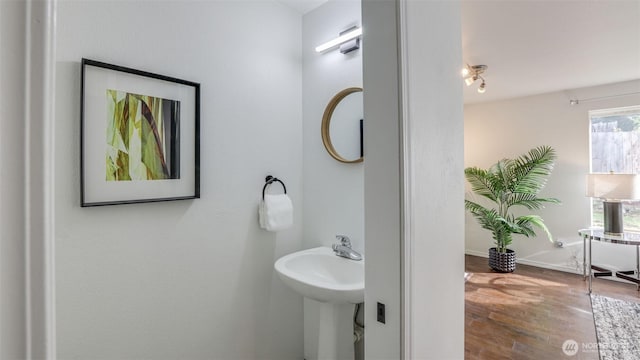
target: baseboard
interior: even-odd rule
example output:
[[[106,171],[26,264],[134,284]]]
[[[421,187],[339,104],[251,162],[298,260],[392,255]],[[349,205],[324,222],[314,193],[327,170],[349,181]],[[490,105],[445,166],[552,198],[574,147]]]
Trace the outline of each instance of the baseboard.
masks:
[[[559,265],[542,262],[526,259],[516,258],[516,263],[526,265],[553,270],[582,275],[582,270],[566,265]],[[488,258],[488,252],[483,252],[472,250],[465,250],[465,254],[479,257]]]
[[[466,249],[465,252],[466,255],[469,255],[481,257],[488,258],[488,250],[484,252],[474,251],[476,250],[470,250]]]
[[[547,269],[560,271],[574,274],[583,275],[582,270],[580,269],[576,269],[573,267],[562,265],[557,265],[541,262],[525,259],[518,259],[516,256],[516,263],[526,265]],[[465,250],[465,254],[479,257],[488,258],[488,252],[482,252],[471,250]],[[625,283],[629,284],[631,282],[612,276],[614,277],[600,277],[600,279],[618,282]]]
[[[573,267],[566,265],[560,265],[550,264],[542,262],[532,260],[524,259],[519,260],[521,261],[516,260],[516,262],[521,264],[533,266],[547,269],[560,271],[570,273],[582,275],[582,269],[578,270]]]

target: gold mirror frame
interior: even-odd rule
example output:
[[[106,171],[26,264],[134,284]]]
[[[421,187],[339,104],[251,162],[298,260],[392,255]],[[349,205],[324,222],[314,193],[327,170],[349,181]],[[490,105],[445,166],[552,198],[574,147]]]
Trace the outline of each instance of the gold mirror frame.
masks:
[[[329,102],[324,112],[321,127],[321,133],[323,144],[330,156],[339,161],[345,163],[359,163],[364,161],[363,156],[354,160],[348,160],[344,158],[337,152],[332,143],[329,130],[331,118],[336,107],[345,97],[353,93],[364,91],[359,87],[351,87],[343,90],[336,94]]]

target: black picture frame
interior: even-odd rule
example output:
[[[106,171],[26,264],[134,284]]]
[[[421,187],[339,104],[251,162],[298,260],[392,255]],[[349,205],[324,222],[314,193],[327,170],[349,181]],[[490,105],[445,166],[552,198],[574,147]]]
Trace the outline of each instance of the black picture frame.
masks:
[[[194,82],[94,60],[83,58],[81,62],[81,108],[80,145],[81,207],[195,199],[200,197],[200,84]]]

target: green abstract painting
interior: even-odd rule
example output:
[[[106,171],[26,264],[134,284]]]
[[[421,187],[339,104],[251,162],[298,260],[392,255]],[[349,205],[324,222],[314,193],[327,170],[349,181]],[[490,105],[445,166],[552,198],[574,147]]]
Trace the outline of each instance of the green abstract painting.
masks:
[[[114,90],[107,90],[107,123],[106,138],[107,142],[106,153],[106,181],[113,181],[180,179],[180,144],[179,140],[180,116],[180,102],[178,101]]]

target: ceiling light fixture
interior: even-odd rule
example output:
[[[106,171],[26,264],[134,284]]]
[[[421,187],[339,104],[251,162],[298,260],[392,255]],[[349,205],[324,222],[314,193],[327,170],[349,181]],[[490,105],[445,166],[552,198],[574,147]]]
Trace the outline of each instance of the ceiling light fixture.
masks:
[[[336,46],[340,45],[340,51],[344,54],[359,48],[359,38],[362,34],[362,29],[355,26],[340,33],[340,36],[334,39],[320,45],[315,48],[315,52],[322,52],[330,49]]]
[[[482,81],[477,91],[480,93],[484,93],[486,90],[486,86],[485,79],[481,75],[489,68],[485,65],[467,65],[462,69],[461,73],[464,78],[465,84],[469,86],[476,82],[479,78]]]

